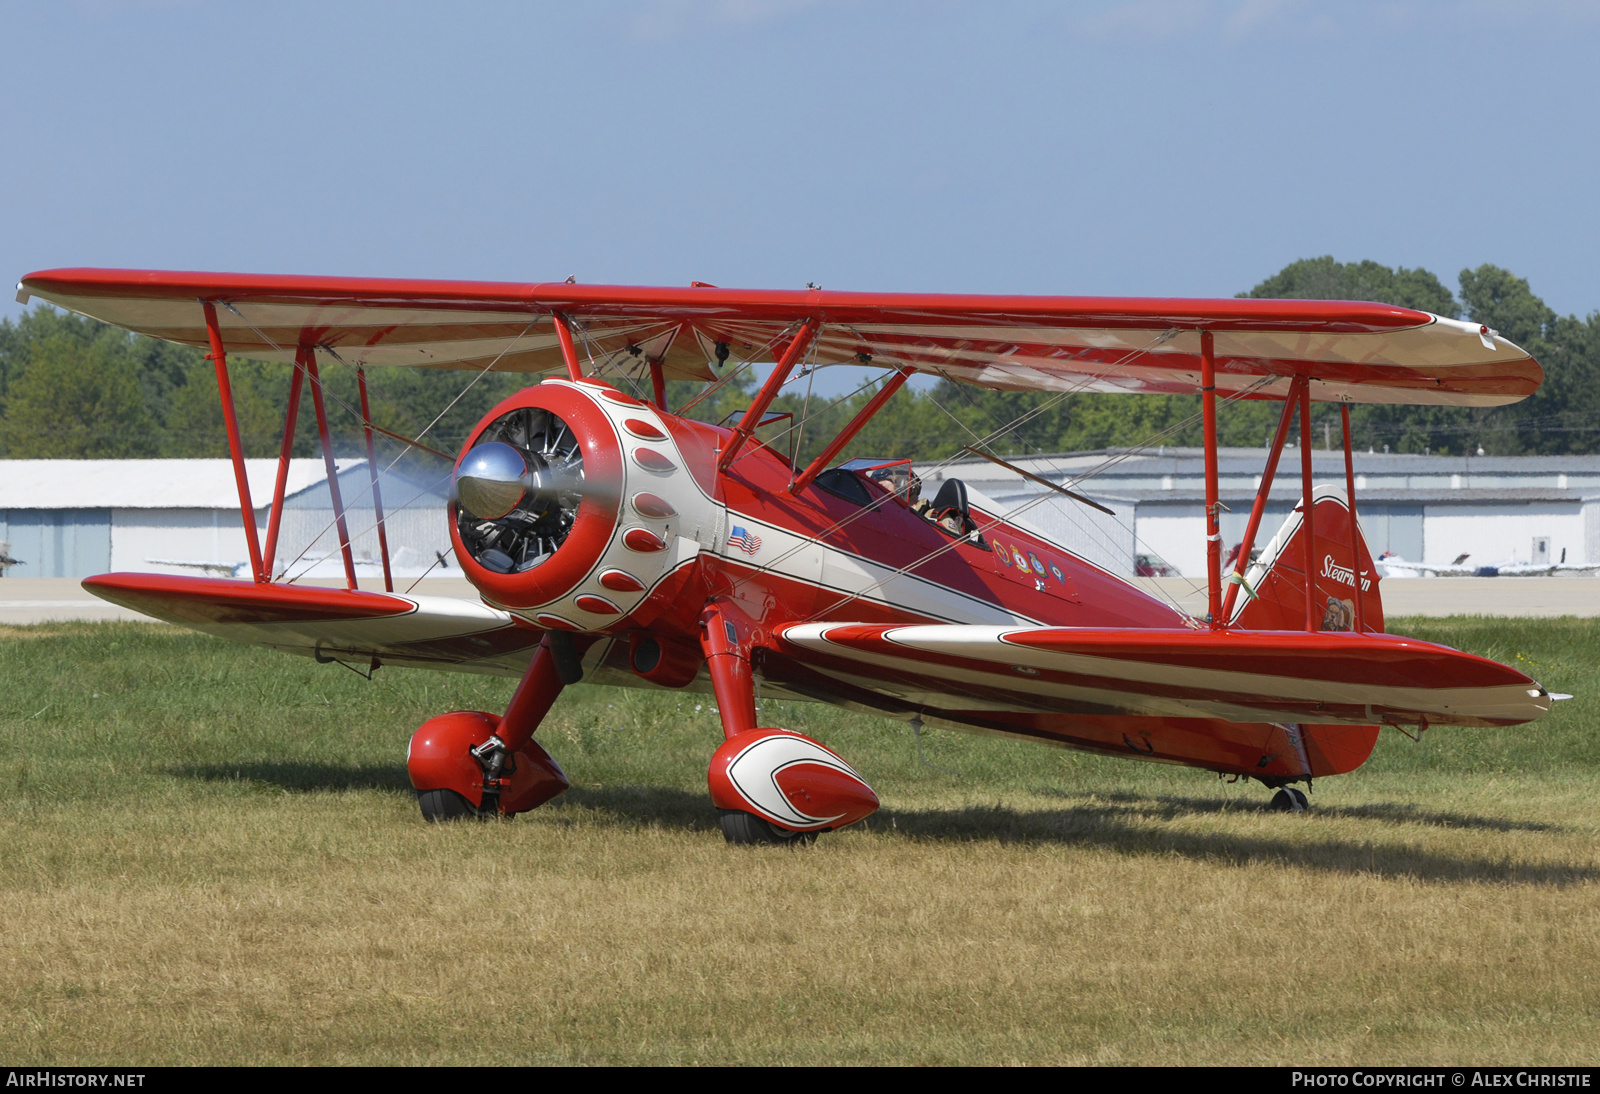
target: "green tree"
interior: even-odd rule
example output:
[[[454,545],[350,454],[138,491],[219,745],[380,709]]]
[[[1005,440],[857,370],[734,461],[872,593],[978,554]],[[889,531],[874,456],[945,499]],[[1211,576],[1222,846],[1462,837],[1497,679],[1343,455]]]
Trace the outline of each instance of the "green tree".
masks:
[[[1356,444],[1408,452],[1600,452],[1600,315],[1559,317],[1533,293],[1527,281],[1490,264],[1461,272],[1459,301],[1428,269],[1384,266],[1371,260],[1344,264],[1326,256],[1294,261],[1241,296],[1264,298],[1373,300],[1467,318],[1495,329],[1534,354],[1546,369],[1546,382],[1532,398],[1510,407],[1490,409],[1398,406],[1355,407],[1352,414]],[[213,368],[200,350],[137,336],[41,305],[15,321],[0,321],[0,452],[13,457],[60,455],[222,456],[228,452]],[[889,402],[842,454],[940,459],[982,439],[997,453],[1032,454],[1161,443],[1193,446],[1201,441],[1198,397],[989,390],[943,380],[928,390],[905,390]],[[378,425],[452,453],[494,405],[538,376],[388,368],[367,374],[373,419]],[[794,418],[761,430],[763,440],[807,463],[872,396],[886,375],[841,398],[806,397],[806,380],[795,382],[772,408]],[[277,454],[290,385],[291,365],[232,360],[229,373],[246,453],[255,457]],[[340,456],[365,455],[354,369],[325,354],[320,362],[334,447]],[[747,408],[755,386],[747,368],[716,386],[676,381],[669,384],[669,403],[701,421],[723,422]],[[1276,422],[1280,404],[1259,399],[1225,403],[1218,418],[1222,445],[1264,446]],[[293,453],[307,458],[321,451],[308,392],[302,400]],[[1319,444],[1328,426],[1337,434],[1338,409],[1324,404],[1314,410],[1313,433]],[[379,437],[379,457],[388,462],[405,446]],[[432,460],[412,450],[406,459]]]
[[[1460,305],[1435,274],[1425,269],[1390,268],[1369,260],[1353,263],[1339,263],[1330,256],[1298,260],[1239,296],[1253,298],[1341,300],[1364,300],[1420,309],[1453,318],[1461,315]],[[1502,451],[1509,442],[1494,436],[1495,431],[1485,412],[1453,407],[1359,406],[1352,408],[1352,440],[1357,446],[1406,452],[1472,452],[1481,444]],[[1313,436],[1320,438],[1340,418],[1336,408],[1322,403],[1313,409]],[[1265,417],[1258,408],[1253,415]]]
[[[138,372],[129,355],[116,343],[98,339],[88,344],[57,331],[31,343],[24,366],[8,380],[5,398],[5,416],[0,422],[0,452],[12,457],[53,458],[117,458],[157,456],[159,447],[141,396]]]
[[[1499,408],[1407,406],[1363,406],[1352,409],[1353,431],[1357,444],[1406,452],[1514,454],[1600,451],[1600,391],[1600,313],[1581,321],[1574,316],[1560,317],[1532,292],[1529,282],[1502,268],[1487,264],[1459,273],[1460,305],[1436,306],[1442,287],[1428,270],[1388,270],[1374,263],[1339,264],[1326,257],[1293,263],[1255,288],[1247,295],[1352,299],[1361,297],[1465,317],[1497,331],[1539,359],[1547,377],[1537,392],[1522,402]],[[1331,407],[1317,409],[1314,420],[1325,420],[1334,413]]]
[[[131,334],[42,304],[16,320],[0,322],[0,451],[13,458],[54,456],[69,450],[81,456],[143,455],[173,457],[219,457],[229,453],[214,369],[201,350]],[[538,377],[443,370],[375,369],[367,375],[373,421],[395,432],[414,437],[430,426],[427,442],[444,451],[456,451],[472,427],[496,403]],[[293,366],[235,358],[229,361],[230,382],[245,451],[248,456],[275,456],[279,450]],[[365,455],[355,370],[325,355],[321,362],[331,437],[340,456]],[[293,454],[307,458],[321,452],[308,388],[302,398]],[[101,400],[88,387],[115,391],[121,407],[96,410]],[[390,460],[399,443],[379,438],[378,448]],[[61,386],[64,375],[76,376],[75,385]],[[77,439],[72,445],[61,440],[66,433]],[[98,369],[105,374],[98,382],[90,375]],[[63,388],[47,399],[51,385]],[[64,405],[76,399],[76,412]]]
[[[1528,282],[1499,267],[1486,264],[1474,269],[1463,269],[1460,274],[1461,297],[1470,320],[1490,327],[1524,348],[1543,342],[1550,326],[1557,318],[1555,312],[1532,292]]]
[[[159,431],[162,456],[185,458],[229,456],[227,437],[214,365],[202,359],[185,363],[177,383],[168,383],[154,399],[165,416]],[[290,366],[242,361],[229,363],[229,381],[243,449],[247,457],[276,456],[280,450]]]
[[[1425,269],[1390,268],[1369,260],[1353,263],[1339,263],[1329,255],[1296,261],[1239,296],[1250,298],[1367,301],[1418,309],[1453,318],[1460,316],[1460,308],[1448,288],[1432,273]]]
[[[80,451],[81,456],[136,454],[162,455],[159,433],[171,386],[200,355],[194,350],[136,336],[99,322],[41,305],[13,321],[0,321],[0,428],[7,456],[19,458],[61,455],[66,434],[78,439],[64,449]],[[107,390],[127,403],[100,414],[93,410]],[[63,382],[69,386],[52,396],[43,388]],[[80,417],[50,419],[70,412]],[[91,374],[98,369],[105,375],[97,381]],[[134,380],[131,389],[124,384],[129,375]]]
[[[1600,393],[1595,390],[1600,377],[1600,314],[1592,314],[1586,322],[1574,316],[1560,317],[1533,293],[1527,281],[1499,267],[1484,265],[1460,271],[1461,294],[1469,319],[1497,331],[1534,355],[1546,372],[1539,390],[1521,403],[1477,414],[1475,420],[1486,437],[1494,434],[1495,449],[1532,453],[1591,452],[1600,447],[1599,425]]]

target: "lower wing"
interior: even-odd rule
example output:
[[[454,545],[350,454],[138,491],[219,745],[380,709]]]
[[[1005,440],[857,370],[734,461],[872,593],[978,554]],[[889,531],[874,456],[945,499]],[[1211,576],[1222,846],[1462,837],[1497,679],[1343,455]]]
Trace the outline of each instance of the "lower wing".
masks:
[[[1385,634],[1104,629],[941,625],[898,626],[850,623],[804,623],[779,629],[784,652],[822,673],[883,694],[921,695],[928,705],[1024,713],[1041,711],[1215,719],[1230,721],[1365,725],[1380,724],[1504,726],[1533,721],[1547,712],[1552,698],[1538,683],[1509,666],[1431,643]]]
[[[498,675],[521,676],[543,636],[544,631],[483,603],[447,597],[419,596],[195,577],[115,572],[85,579],[83,588],[105,600],[151,616],[231,640],[367,667],[375,662]]]

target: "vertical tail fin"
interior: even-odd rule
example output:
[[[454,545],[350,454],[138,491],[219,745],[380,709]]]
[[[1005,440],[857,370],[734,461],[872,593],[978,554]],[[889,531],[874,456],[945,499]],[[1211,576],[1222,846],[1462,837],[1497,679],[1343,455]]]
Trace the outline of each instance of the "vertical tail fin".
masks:
[[[1366,632],[1382,632],[1384,624],[1378,578],[1358,521],[1352,521],[1344,490],[1337,486],[1316,486],[1313,495],[1314,517],[1313,600],[1319,630],[1334,631],[1355,629],[1357,584],[1359,580],[1363,623]],[[1306,623],[1303,507],[1298,505],[1244,576],[1245,586],[1229,624],[1248,630],[1303,630]]]
[[[1383,632],[1384,622],[1378,577],[1358,521],[1352,521],[1344,489],[1326,484],[1313,490],[1313,603],[1319,631],[1353,630],[1356,611],[1356,583],[1360,581],[1363,628],[1368,632]],[[1303,507],[1297,506],[1245,575],[1245,588],[1230,622],[1245,630],[1303,630],[1306,621]],[[1376,744],[1379,726],[1301,724],[1277,728],[1299,746],[1297,754],[1308,777],[1318,777],[1352,771],[1366,761]]]

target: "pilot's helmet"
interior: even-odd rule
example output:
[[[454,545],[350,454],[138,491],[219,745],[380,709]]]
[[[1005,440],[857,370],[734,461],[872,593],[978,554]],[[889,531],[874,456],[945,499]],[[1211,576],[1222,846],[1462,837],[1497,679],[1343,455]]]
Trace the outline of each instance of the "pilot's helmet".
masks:
[[[874,469],[868,472],[868,477],[882,486],[891,493],[905,494],[909,497],[910,484],[914,482],[921,483],[911,471],[907,463],[898,463],[887,466]]]

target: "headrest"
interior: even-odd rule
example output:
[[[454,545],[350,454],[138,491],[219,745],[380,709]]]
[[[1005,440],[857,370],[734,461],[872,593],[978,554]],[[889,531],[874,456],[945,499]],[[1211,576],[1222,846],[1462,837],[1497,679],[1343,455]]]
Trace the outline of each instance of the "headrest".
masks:
[[[932,512],[939,513],[952,509],[956,510],[965,518],[968,514],[968,501],[967,490],[962,480],[952,478],[944,481],[931,504]]]

